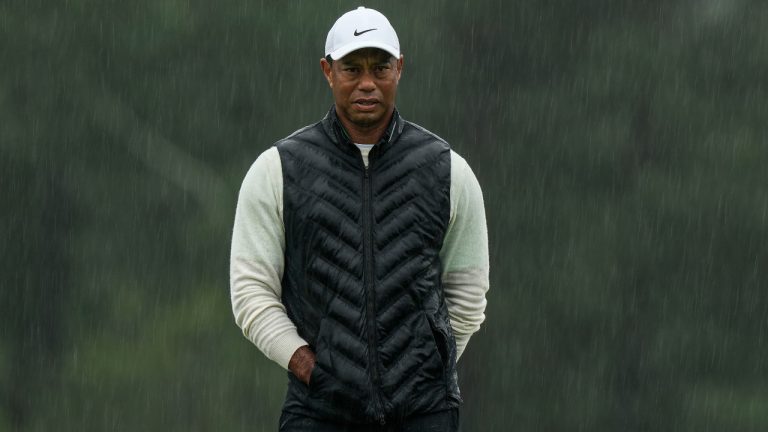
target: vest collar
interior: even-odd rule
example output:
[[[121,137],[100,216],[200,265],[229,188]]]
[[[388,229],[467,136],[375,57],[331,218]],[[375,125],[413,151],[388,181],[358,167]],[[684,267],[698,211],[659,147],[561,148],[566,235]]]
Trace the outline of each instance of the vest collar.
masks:
[[[335,108],[333,104],[325,117],[321,121],[323,128],[330,139],[341,148],[346,149],[352,148],[356,151],[358,151],[338,117]],[[381,138],[372,150],[373,151],[378,148],[377,153],[383,153],[391,144],[397,140],[403,129],[405,123],[398,111],[395,107],[390,123]]]

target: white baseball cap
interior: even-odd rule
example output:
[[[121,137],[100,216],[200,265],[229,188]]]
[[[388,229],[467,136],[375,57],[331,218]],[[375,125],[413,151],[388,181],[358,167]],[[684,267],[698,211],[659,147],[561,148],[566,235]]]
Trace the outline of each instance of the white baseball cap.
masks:
[[[363,48],[378,48],[388,52],[396,58],[400,58],[400,46],[396,32],[384,15],[373,9],[366,8],[361,6],[354,10],[346,13],[337,20],[330,30],[326,39],[325,52],[326,56],[330,55],[333,60],[338,60],[353,51]]]

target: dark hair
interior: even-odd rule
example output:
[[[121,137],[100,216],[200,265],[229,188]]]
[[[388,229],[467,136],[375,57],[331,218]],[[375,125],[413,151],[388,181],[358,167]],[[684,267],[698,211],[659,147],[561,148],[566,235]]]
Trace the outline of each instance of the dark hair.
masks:
[[[332,66],[334,61],[332,58],[330,54],[329,54],[325,56],[325,60]],[[390,54],[388,59],[387,60],[387,61],[391,61],[393,60],[397,61],[397,58],[394,56]],[[386,52],[387,51],[382,50],[377,48],[378,50]]]

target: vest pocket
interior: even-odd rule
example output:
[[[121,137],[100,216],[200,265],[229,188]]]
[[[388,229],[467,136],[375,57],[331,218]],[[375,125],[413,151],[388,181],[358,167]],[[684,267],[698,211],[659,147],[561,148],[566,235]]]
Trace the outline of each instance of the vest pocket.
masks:
[[[447,332],[435,320],[429,313],[425,312],[425,313],[431,332],[434,341],[439,355],[443,373],[447,370],[449,360],[449,346],[450,340]]]
[[[334,342],[331,333],[334,329],[326,317],[320,323],[315,345],[315,365],[311,372],[307,395],[311,401],[327,406],[339,408],[349,408],[352,412],[364,409],[360,405],[364,400],[357,389],[342,380],[343,371],[339,369],[339,362],[334,360],[335,353]]]
[[[317,333],[314,339],[314,343],[312,347],[315,355],[315,364],[310,374],[310,378],[308,388],[310,396],[317,393],[322,387],[323,377],[322,365],[321,365],[323,357],[327,348],[327,341],[324,332],[324,330],[327,325],[325,317],[321,318],[317,328]]]
[[[311,372],[309,386],[308,385],[309,394],[312,395],[318,392],[322,387],[324,380],[322,369],[317,359]]]

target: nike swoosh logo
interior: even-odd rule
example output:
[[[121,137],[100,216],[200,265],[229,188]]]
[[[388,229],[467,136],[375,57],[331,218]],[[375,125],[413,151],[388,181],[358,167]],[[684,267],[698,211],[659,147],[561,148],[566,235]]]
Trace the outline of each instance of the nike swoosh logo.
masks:
[[[354,36],[359,36],[365,33],[375,30],[378,30],[375,28],[371,28],[373,29],[370,29],[359,32],[356,29],[354,32]]]

